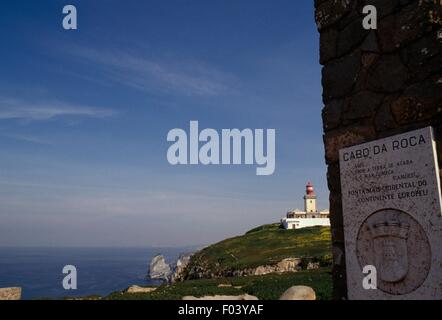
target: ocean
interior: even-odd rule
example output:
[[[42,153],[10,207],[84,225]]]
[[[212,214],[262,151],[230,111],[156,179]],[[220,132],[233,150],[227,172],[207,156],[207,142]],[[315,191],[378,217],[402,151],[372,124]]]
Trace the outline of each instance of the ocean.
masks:
[[[184,248],[0,248],[0,288],[16,286],[22,287],[22,299],[57,298],[70,296],[101,295],[106,295],[118,290],[122,290],[132,285],[155,285],[160,283],[146,279],[149,263],[156,254],[163,254],[168,263],[175,262],[180,254],[194,251],[197,248]],[[62,285],[63,279],[66,275],[62,272],[64,265],[74,265],[77,270],[77,290],[65,290]]]

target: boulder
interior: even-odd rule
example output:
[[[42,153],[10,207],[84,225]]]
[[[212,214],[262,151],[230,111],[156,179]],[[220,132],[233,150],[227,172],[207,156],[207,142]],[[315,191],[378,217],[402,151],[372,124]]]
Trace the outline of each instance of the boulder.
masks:
[[[320,268],[320,263],[318,262],[308,262],[307,267],[306,269],[309,270],[315,270]]]
[[[149,267],[149,273],[148,277],[151,279],[155,280],[159,280],[170,281],[171,276],[172,272],[170,265],[166,263],[165,259],[163,255],[156,255],[152,260]]]
[[[255,296],[250,295],[246,294],[236,296],[224,295],[204,296],[203,297],[185,296],[181,299],[184,300],[257,300],[259,299]]]
[[[276,266],[277,270],[275,271],[280,272],[295,272],[300,270],[301,268],[301,259],[299,258],[288,258],[281,260]]]
[[[125,291],[128,293],[149,293],[154,291],[158,288],[154,287],[143,287],[136,285],[132,285]]]
[[[316,300],[316,296],[315,292],[311,287],[305,286],[292,286],[283,293],[279,299],[280,300]]]
[[[9,287],[7,288],[0,288],[0,300],[20,300],[21,298],[22,289],[19,287]]]
[[[287,258],[282,260],[275,265],[269,265],[259,266],[255,268],[252,274],[255,275],[265,275],[270,273],[274,273],[295,272],[300,270],[301,268],[301,259],[297,258]]]
[[[274,266],[258,266],[254,271],[253,275],[257,276],[261,275],[265,275],[271,273],[276,272],[276,267]]]

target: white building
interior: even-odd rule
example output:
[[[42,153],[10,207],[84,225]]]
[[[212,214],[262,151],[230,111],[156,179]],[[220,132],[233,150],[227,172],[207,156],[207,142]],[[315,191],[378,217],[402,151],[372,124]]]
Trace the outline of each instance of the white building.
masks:
[[[292,211],[287,212],[286,217],[281,219],[281,223],[285,229],[296,229],[314,226],[330,226],[329,214],[329,210],[318,211],[316,204],[317,199],[314,190],[313,185],[309,182],[306,186],[306,194],[304,197],[304,211],[298,210],[296,209]]]

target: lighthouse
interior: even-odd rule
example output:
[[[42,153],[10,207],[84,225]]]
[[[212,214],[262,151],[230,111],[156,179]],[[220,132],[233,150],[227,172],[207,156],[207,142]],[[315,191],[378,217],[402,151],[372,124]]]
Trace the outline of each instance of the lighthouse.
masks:
[[[310,181],[306,185],[306,189],[304,197],[303,195],[304,205],[304,210],[302,211],[297,209],[287,212],[286,217],[281,219],[281,223],[285,229],[296,229],[308,227],[319,226],[330,226],[329,214],[329,210],[318,210],[316,203],[317,198],[315,192],[313,185]]]
[[[304,211],[307,213],[312,213],[317,212],[316,205],[316,196],[314,192],[314,188],[311,182],[308,182],[306,186],[306,193],[304,196]]]

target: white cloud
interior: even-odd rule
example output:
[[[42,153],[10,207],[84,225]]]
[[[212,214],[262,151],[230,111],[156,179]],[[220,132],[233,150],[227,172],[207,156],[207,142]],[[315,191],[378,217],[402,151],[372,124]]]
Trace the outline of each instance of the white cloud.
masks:
[[[93,117],[98,118],[111,116],[115,114],[115,110],[79,105],[73,105],[60,102],[41,102],[33,103],[16,99],[0,98],[0,120],[15,119],[31,121],[40,120],[47,120],[58,117],[65,116],[72,116]]]
[[[96,67],[100,68],[111,81],[140,90],[160,94],[173,94],[189,96],[216,96],[235,92],[235,84],[237,80],[233,75],[220,71],[213,67],[199,62],[191,61],[159,61],[120,51],[99,51],[92,49],[79,47],[75,47],[68,50],[72,55],[79,58],[84,62],[89,63],[93,63]]]
[[[15,133],[8,133],[4,134],[0,134],[3,136],[12,139],[25,142],[38,144],[45,145],[50,145],[53,143],[52,142],[46,139],[34,136],[29,134]]]

